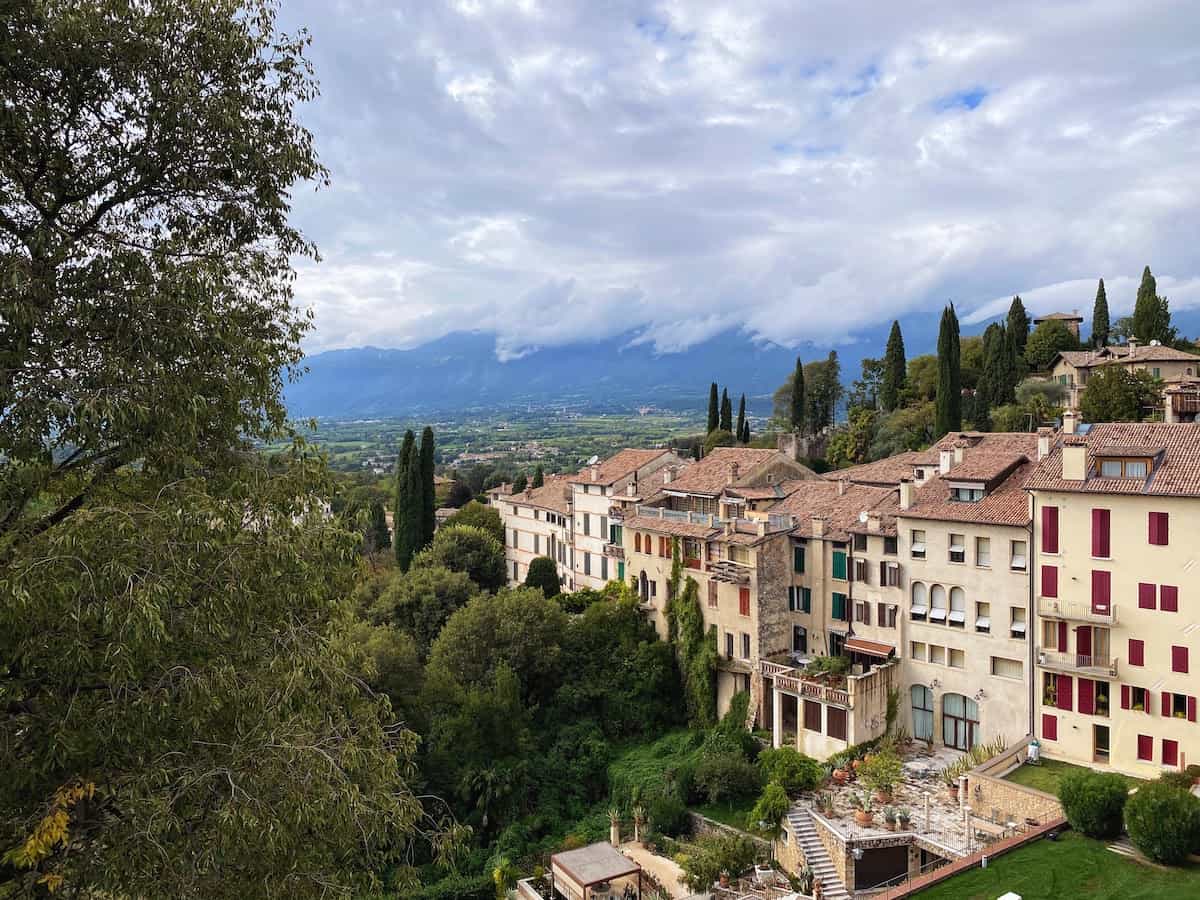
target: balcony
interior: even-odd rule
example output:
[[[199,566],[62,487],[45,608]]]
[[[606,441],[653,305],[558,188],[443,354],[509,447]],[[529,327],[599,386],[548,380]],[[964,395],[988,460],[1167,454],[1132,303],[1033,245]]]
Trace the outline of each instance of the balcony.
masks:
[[[610,543],[605,543],[603,550],[603,556],[621,560],[625,558],[624,549],[622,545]]]
[[[1098,611],[1089,604],[1066,601],[1057,598],[1037,597],[1037,609],[1038,615],[1043,617],[1113,626],[1117,623],[1116,609],[1115,605],[1110,605],[1107,612]]]
[[[1040,647],[1037,650],[1038,665],[1043,668],[1087,676],[1115,679],[1118,673],[1118,659],[1106,656],[1077,654],[1046,650]]]
[[[748,566],[728,560],[716,560],[708,563],[707,570],[714,581],[743,586],[749,584],[751,579],[751,570]]]
[[[767,660],[760,660],[760,671],[763,676],[773,679],[775,688],[798,696],[844,707],[851,708],[851,700],[848,690],[804,677],[802,670],[789,666],[771,662]],[[847,682],[843,676],[840,681],[843,685]]]

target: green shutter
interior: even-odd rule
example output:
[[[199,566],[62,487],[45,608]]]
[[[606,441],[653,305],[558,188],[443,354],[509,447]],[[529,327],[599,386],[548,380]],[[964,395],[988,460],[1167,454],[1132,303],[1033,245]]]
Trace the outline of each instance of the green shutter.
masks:
[[[801,587],[801,611],[807,613],[811,613],[811,589],[807,587]]]
[[[846,595],[842,593],[834,592],[832,596],[833,598],[833,605],[832,618],[836,620],[846,620]]]
[[[798,545],[794,547],[794,552],[793,566],[796,573],[805,573],[805,545]]]
[[[624,561],[618,561],[617,568],[618,566],[618,580],[623,582],[625,577],[625,565]]]
[[[832,555],[833,569],[833,578],[841,580],[847,580],[847,552],[834,550]]]

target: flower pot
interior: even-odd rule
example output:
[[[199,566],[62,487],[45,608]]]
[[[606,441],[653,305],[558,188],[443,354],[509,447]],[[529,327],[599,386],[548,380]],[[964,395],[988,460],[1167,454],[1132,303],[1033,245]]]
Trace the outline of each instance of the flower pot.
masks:
[[[880,790],[875,792],[874,797],[876,801],[882,804],[891,804],[893,799],[893,795],[891,790]]]
[[[722,887],[728,887],[729,883],[730,877],[728,873],[722,872],[719,876],[719,882]]]
[[[892,832],[896,831],[896,823],[885,820],[884,822],[884,826],[887,831]]]
[[[835,769],[833,773],[833,780],[839,785],[845,785],[848,780],[848,772],[842,769]]]
[[[861,826],[866,826],[872,824],[874,820],[873,813],[859,809],[855,811],[854,816],[856,823]]]

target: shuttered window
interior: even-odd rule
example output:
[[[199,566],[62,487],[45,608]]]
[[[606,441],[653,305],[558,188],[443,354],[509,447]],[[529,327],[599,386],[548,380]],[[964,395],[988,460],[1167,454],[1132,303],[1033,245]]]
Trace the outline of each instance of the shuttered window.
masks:
[[[1057,740],[1057,718],[1054,714],[1042,714],[1042,739],[1054,741]]]
[[[1177,741],[1164,739],[1162,743],[1162,765],[1178,766],[1178,745]]]
[[[1178,590],[1177,586],[1162,585],[1159,589],[1160,595],[1160,607],[1162,611],[1173,612],[1178,612]]]
[[[807,587],[802,587],[800,590],[800,611],[806,613],[811,613],[811,589]]]
[[[741,587],[739,590],[739,614],[743,616],[750,616],[750,591],[748,587]]]
[[[793,549],[793,567],[795,573],[805,573],[806,555],[806,549],[804,545],[796,545]]]
[[[1144,666],[1144,641],[1140,639],[1136,639],[1130,638],[1128,642],[1128,661],[1130,665],[1139,666]]]
[[[1171,657],[1172,665],[1172,672],[1186,674],[1189,672],[1188,647],[1176,645],[1172,647]]]
[[[1060,709],[1070,711],[1073,709],[1073,680],[1071,676],[1059,674],[1057,677],[1056,706]]]
[[[1144,583],[1139,583],[1138,588],[1138,604],[1139,608],[1152,610],[1156,608],[1156,588],[1154,584]]]
[[[1153,761],[1153,737],[1149,735],[1137,734],[1137,759],[1141,761]]]
[[[1041,593],[1043,597],[1054,598],[1058,597],[1057,588],[1057,583],[1058,567],[1051,565],[1043,565],[1041,568]]]
[[[1110,510],[1101,508],[1093,508],[1092,513],[1092,556],[1096,558],[1110,558]]]
[[[845,551],[834,550],[832,554],[832,577],[839,580],[847,580],[847,555]]]
[[[1047,506],[1042,509],[1042,552],[1049,553],[1057,553],[1059,548],[1058,533],[1059,511],[1057,507]]]
[[[804,729],[819,733],[822,732],[822,705],[818,702],[810,700],[804,700]]]
[[[1092,576],[1092,612],[1106,614],[1111,611],[1111,572],[1093,569]]]
[[[1148,517],[1148,534],[1149,543],[1153,545],[1167,545],[1169,541],[1169,521],[1168,514],[1164,512],[1149,512]]]
[[[847,620],[846,595],[842,593],[834,592],[832,595],[832,619],[844,621]]]
[[[836,739],[843,740],[847,740],[847,717],[846,710],[831,706],[828,706],[826,713],[827,736]]]
[[[1089,715],[1094,714],[1094,682],[1089,679],[1080,678],[1078,684],[1078,712]]]

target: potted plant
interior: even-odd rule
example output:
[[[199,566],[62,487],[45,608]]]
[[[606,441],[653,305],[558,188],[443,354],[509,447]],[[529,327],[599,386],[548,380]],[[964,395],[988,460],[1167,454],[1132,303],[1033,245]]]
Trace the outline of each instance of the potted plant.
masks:
[[[903,831],[909,829],[911,821],[911,813],[907,808],[901,807],[896,813],[899,830]]]
[[[855,811],[854,816],[856,823],[861,826],[867,826],[873,823],[874,819],[874,815],[872,811],[872,801],[869,792],[864,791],[859,802],[859,808]]]
[[[730,873],[727,869],[722,869],[719,874],[719,882],[722,887],[729,887]]]
[[[887,804],[882,811],[882,815],[885,828],[889,831],[896,831],[897,815],[895,808]]]
[[[875,791],[875,799],[882,803],[891,803],[895,786],[902,778],[902,764],[898,755],[889,751],[869,756],[858,773],[866,785]]]
[[[833,770],[832,776],[835,783],[841,786],[846,784],[849,779],[849,774],[847,770],[843,768],[838,768]]]

